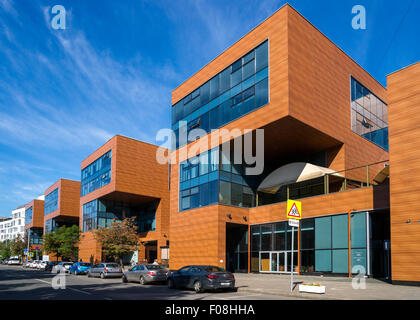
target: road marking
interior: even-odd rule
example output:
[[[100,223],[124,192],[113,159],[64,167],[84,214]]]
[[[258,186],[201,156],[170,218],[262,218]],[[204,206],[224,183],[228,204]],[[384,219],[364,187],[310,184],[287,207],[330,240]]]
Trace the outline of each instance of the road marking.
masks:
[[[92,293],[88,292],[73,288],[66,286],[67,287],[64,289],[68,289],[78,292],[89,295],[92,295]],[[51,285],[51,282],[39,279],[33,279],[50,285]]]

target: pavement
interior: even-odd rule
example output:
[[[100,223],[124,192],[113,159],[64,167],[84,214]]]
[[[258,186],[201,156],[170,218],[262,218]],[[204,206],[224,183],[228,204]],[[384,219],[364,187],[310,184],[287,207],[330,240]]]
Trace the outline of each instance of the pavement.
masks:
[[[292,294],[290,291],[290,275],[278,274],[235,274],[237,288],[238,292],[257,293],[262,293],[280,296],[285,298],[306,299],[339,300],[420,300],[420,286],[407,286],[395,285],[376,279],[369,278],[365,279],[365,288],[354,289],[352,284],[354,279],[343,277],[300,276],[294,276],[294,290]],[[298,287],[300,283],[317,283],[325,286],[326,290],[325,294],[304,293],[300,293]],[[358,285],[359,279],[356,279]]]
[[[186,290],[168,289],[167,284],[159,284],[141,285],[137,283],[122,283],[121,278],[99,279],[101,278],[89,278],[84,275],[65,275],[65,289],[53,289],[52,284],[53,280],[56,275],[49,272],[31,269],[25,269],[20,266],[14,266],[0,265],[0,300],[217,300],[221,301],[226,300],[295,300],[295,297],[284,297],[276,295],[266,294],[262,292],[206,292],[198,294],[191,290]]]
[[[65,289],[54,289],[51,284],[56,282],[55,274],[38,270],[25,269],[20,266],[14,266],[0,265],[0,300],[20,300],[24,299],[35,300],[308,300],[420,300],[420,287],[394,285],[375,279],[366,279],[365,289],[353,289],[352,279],[337,277],[301,276],[294,276],[294,291],[290,294],[290,275],[260,274],[235,274],[237,292],[208,292],[197,294],[191,290],[178,290],[170,289],[164,284],[141,285],[137,283],[122,283],[120,278],[106,279],[92,278],[82,275],[65,275]],[[301,282],[308,283],[319,283],[326,286],[326,294],[299,293],[298,286]]]

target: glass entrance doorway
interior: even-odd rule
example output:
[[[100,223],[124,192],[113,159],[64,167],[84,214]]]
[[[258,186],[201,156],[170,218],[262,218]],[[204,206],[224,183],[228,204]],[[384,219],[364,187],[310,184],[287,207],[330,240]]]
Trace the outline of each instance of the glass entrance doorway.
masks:
[[[260,263],[259,270],[260,272],[277,273],[290,273],[291,267],[291,255],[292,251],[273,251],[265,252],[261,251],[259,254],[259,259]],[[294,273],[297,273],[296,269],[297,261],[297,257],[298,253],[296,249],[294,252],[293,259],[294,260],[293,265],[295,270]]]

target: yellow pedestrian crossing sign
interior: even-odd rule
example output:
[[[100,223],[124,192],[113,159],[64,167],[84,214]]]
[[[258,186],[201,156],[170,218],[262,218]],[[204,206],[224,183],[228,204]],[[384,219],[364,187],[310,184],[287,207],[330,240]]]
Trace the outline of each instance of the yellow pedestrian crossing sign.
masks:
[[[287,200],[287,218],[292,219],[296,219],[300,220],[302,218],[301,203],[300,201],[291,200]]]

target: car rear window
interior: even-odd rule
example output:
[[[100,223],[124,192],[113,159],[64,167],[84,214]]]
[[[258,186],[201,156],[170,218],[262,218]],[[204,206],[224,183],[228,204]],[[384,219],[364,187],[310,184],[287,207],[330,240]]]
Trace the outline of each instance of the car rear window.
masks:
[[[163,265],[147,265],[147,267],[149,270],[164,269],[165,269],[165,266]]]
[[[90,266],[90,263],[79,263],[80,266]]]
[[[206,266],[204,267],[203,267],[206,271],[211,273],[218,272],[222,272],[226,271],[222,268],[215,266]]]
[[[111,264],[106,264],[107,267],[116,268],[120,267],[119,266],[118,264],[110,263]]]

